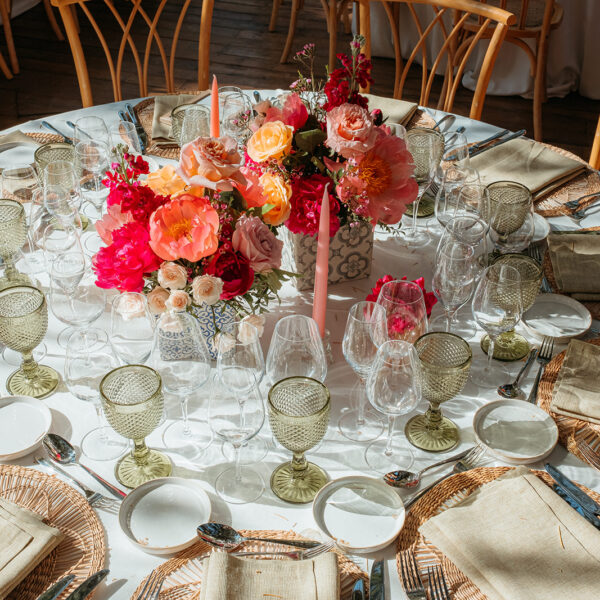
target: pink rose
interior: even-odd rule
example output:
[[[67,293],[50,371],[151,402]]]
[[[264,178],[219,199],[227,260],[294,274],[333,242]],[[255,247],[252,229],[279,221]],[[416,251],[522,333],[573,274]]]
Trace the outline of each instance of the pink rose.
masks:
[[[147,296],[148,307],[151,313],[155,315],[164,313],[166,309],[166,303],[169,297],[169,291],[162,287],[157,285]]]
[[[165,304],[166,308],[177,312],[184,311],[191,302],[190,295],[189,297],[188,293],[182,290],[173,290],[170,294]]]
[[[377,131],[374,126],[372,118],[367,111],[359,105],[346,103],[333,109],[327,113],[327,137],[325,144],[339,154],[348,159],[355,158],[365,153],[373,146],[377,136]]]
[[[265,272],[281,266],[283,242],[277,238],[263,221],[257,217],[242,216],[238,221],[232,237],[232,244],[235,250],[248,260],[251,268],[257,272]]]
[[[163,262],[159,269],[157,278],[160,286],[170,290],[179,290],[185,288],[187,281],[187,270],[182,266],[172,262]]]
[[[200,137],[182,147],[179,164],[176,170],[177,174],[190,186],[201,186],[216,190],[229,191],[233,189],[233,181],[243,185],[245,181],[240,169],[243,161],[237,150],[237,142],[232,138],[227,136],[220,138]]]

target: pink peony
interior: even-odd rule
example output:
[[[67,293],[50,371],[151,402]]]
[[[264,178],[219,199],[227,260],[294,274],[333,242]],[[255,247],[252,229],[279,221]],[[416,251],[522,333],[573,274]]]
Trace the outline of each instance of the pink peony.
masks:
[[[238,221],[232,239],[233,248],[248,260],[251,268],[257,272],[265,272],[280,267],[283,247],[283,242],[277,238],[263,221],[257,217],[242,216]]]
[[[106,245],[110,245],[113,240],[113,232],[121,227],[125,224],[134,221],[133,215],[129,212],[122,212],[120,205],[116,204],[107,207],[107,212],[100,220],[96,221],[95,226],[97,232],[102,240]]]
[[[267,108],[265,122],[276,121],[280,121],[297,131],[305,125],[309,115],[308,111],[298,94],[292,93],[287,96],[281,109],[273,107]]]
[[[373,126],[373,121],[367,110],[356,104],[350,104],[346,103],[333,109],[327,113],[327,137],[325,144],[340,155],[348,159],[357,158],[372,148],[378,135],[378,130]]]

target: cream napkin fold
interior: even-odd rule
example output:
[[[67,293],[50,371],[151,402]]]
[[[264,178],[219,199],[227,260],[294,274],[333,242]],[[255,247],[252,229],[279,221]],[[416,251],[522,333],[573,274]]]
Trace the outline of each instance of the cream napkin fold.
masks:
[[[64,537],[59,530],[43,523],[40,515],[0,498],[0,598],[4,598],[16,586],[61,542]]]
[[[154,97],[154,110],[151,136],[154,143],[159,142],[163,143],[168,142],[175,144],[175,140],[172,136],[171,123],[171,111],[178,106],[185,104],[194,104],[209,95],[208,91],[197,94],[177,94],[158,96]]]
[[[384,118],[387,125],[398,124],[405,126],[414,115],[418,108],[418,104],[401,100],[369,94],[363,94],[369,101],[369,112],[377,109],[381,110]]]
[[[27,144],[31,145],[36,148],[40,146],[34,139],[28,136],[20,130],[17,130],[0,136],[0,151],[9,149],[15,146],[20,145]]]
[[[486,185],[498,181],[508,180],[520,183],[530,189],[534,199],[540,198],[578,175],[585,170],[585,165],[579,161],[563,156],[536,142],[525,138],[517,138],[486,151],[470,159],[470,166],[478,171],[482,182]]]
[[[215,552],[209,558],[205,567],[200,600],[340,600],[340,587],[336,553],[327,552],[312,560],[289,561],[285,560],[259,560],[238,558],[223,552]]]
[[[600,388],[598,384],[598,375],[600,371],[600,347],[574,339],[570,341],[565,358],[553,390],[551,410],[560,414],[595,423],[600,424]]]
[[[552,599],[597,600],[600,587],[600,533],[552,490],[523,466],[508,472],[506,476],[484,485],[461,503],[435,516],[421,526],[420,532],[452,561],[481,591],[490,600],[547,600]]]
[[[600,231],[582,231],[578,232],[558,232],[551,234],[548,238],[548,251],[559,292],[568,293],[579,300],[596,301],[600,300]]]

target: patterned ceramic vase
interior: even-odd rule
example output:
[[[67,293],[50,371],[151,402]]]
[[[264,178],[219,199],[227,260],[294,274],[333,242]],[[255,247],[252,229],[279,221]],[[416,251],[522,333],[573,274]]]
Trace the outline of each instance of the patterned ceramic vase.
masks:
[[[217,330],[235,321],[236,315],[235,311],[227,303],[219,302],[212,306],[205,305],[197,306],[193,305],[191,311],[197,320],[208,348],[211,358],[216,360],[217,354],[212,342]]]

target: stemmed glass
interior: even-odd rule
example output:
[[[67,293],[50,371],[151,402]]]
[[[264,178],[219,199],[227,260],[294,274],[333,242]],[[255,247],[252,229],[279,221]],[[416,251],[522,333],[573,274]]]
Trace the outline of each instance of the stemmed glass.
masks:
[[[381,305],[367,301],[357,302],[352,306],[348,315],[342,346],[344,357],[356,374],[359,380],[355,386],[352,395],[354,408],[343,413],[338,422],[338,428],[343,436],[354,441],[371,441],[379,437],[383,430],[383,423],[379,416],[371,411],[366,415],[366,401],[365,382],[376,355],[378,349],[387,339],[387,321],[385,309]]]
[[[418,196],[412,204],[412,221],[410,226],[402,229],[398,238],[403,245],[408,245],[412,247],[420,247],[426,245],[429,241],[429,236],[426,230],[419,231],[417,227],[417,219],[421,200],[429,190],[434,180],[436,172],[441,160],[444,148],[444,136],[439,131],[425,128],[414,128],[407,132],[405,139],[415,164],[415,178],[419,187]]]
[[[499,385],[507,380],[508,372],[497,365],[493,367],[492,362],[496,340],[501,333],[512,330],[519,321],[522,313],[521,280],[518,270],[507,264],[493,264],[485,270],[479,282],[472,301],[472,312],[477,323],[489,335],[488,359],[484,369],[473,369],[472,379],[476,384],[495,389]]]
[[[147,481],[161,477],[168,477],[172,471],[172,464],[168,457],[162,453],[147,447],[144,439],[153,432],[159,424],[164,410],[164,400],[160,375],[152,369],[143,365],[126,365],[115,369],[106,374],[100,384],[101,401],[108,422],[117,433],[134,441],[134,449],[118,462],[115,468],[115,476],[120,483],[129,488],[135,488]]]
[[[462,212],[466,212],[468,206],[472,205],[473,201],[467,202],[478,188],[473,188],[468,197],[461,199],[461,192],[465,186],[480,186],[479,175],[474,169],[460,165],[451,165],[445,172],[441,185],[436,195],[435,202],[435,215],[439,224],[444,228],[451,219]]]
[[[99,142],[108,147],[110,144],[110,138],[107,126],[105,122],[102,118],[95,116],[85,116],[76,120],[73,138],[75,146],[81,142],[88,142],[92,141]]]
[[[43,184],[46,191],[52,186],[59,186],[65,188],[68,192],[70,197],[67,204],[76,212],[78,218],[75,221],[76,226],[84,230],[89,224],[88,218],[78,212],[81,204],[81,198],[79,188],[79,183],[75,172],[75,168],[72,161],[60,160],[55,160],[46,165],[43,172]]]
[[[76,331],[69,338],[66,350],[65,367],[64,373],[66,385],[71,393],[78,398],[84,401],[93,403],[97,416],[98,426],[87,433],[82,440],[81,445],[82,452],[92,460],[113,460],[119,457],[127,448],[126,441],[109,427],[104,425],[100,395],[100,383],[105,374],[119,365],[110,346],[106,332],[97,328],[90,328]]]
[[[110,163],[110,155],[108,145],[100,141],[88,140],[77,143],[75,150],[75,163],[76,171],[79,181],[81,198],[93,206],[94,212],[91,216],[95,219],[101,218],[103,206],[109,192],[108,188],[102,183]]]
[[[323,343],[316,323],[312,318],[302,315],[289,315],[279,320],[275,327],[267,355],[266,366],[266,372],[271,384],[275,383],[285,378],[296,376],[310,377],[324,382],[327,372],[327,363]]]
[[[418,285],[412,282],[403,280],[395,280],[385,283],[382,287],[377,302],[385,309],[387,318],[387,332],[389,339],[413,342],[428,330],[428,320],[423,291]]]
[[[367,395],[374,408],[388,417],[388,432],[387,437],[375,441],[366,448],[365,458],[369,466],[377,472],[384,473],[400,468],[409,469],[414,459],[412,451],[399,443],[398,436],[394,436],[395,421],[398,416],[404,415],[415,409],[421,399],[421,387],[418,375],[418,356],[412,344],[402,340],[391,340],[382,344],[378,350],[374,363],[367,379]]]
[[[51,216],[55,217],[62,228],[73,227],[71,228],[82,229],[82,223],[80,220],[77,207],[72,205],[72,195],[66,187],[59,185],[46,185],[44,189],[44,202],[46,209]]]
[[[182,419],[174,421],[163,433],[163,441],[166,447],[190,458],[194,458],[211,443],[212,439],[205,422],[189,418],[188,411],[189,399],[197,394],[209,379],[211,369],[209,352],[196,319],[186,312],[169,311],[162,314],[155,327],[151,361],[152,366],[161,376],[164,389],[178,397],[181,405]]]
[[[469,246],[473,249],[474,255],[474,269],[478,275],[488,264],[488,252],[487,233],[489,229],[488,223],[483,219],[475,214],[465,214],[453,217],[446,225],[439,242],[436,254],[436,262],[440,251],[447,243],[455,241],[460,242]]]
[[[155,321],[149,311],[146,298],[143,294],[135,292],[125,292],[114,298],[112,302],[109,338],[112,346],[119,359],[126,364],[144,364],[149,357],[153,348]]]
[[[243,401],[239,391],[226,385],[219,377],[215,377],[209,404],[209,419],[212,430],[221,440],[233,446],[235,455],[234,466],[220,472],[215,482],[215,488],[220,497],[229,503],[242,504],[254,501],[263,494],[265,486],[262,476],[253,469],[243,465],[241,460],[242,448],[261,430],[265,417],[264,405],[252,372],[241,371],[241,380],[245,389]]]
[[[10,199],[0,199],[0,257],[3,261],[5,266],[5,271],[4,275],[0,281],[0,289],[15,283],[28,283],[22,280],[14,265],[14,258],[16,253],[22,248],[26,241],[28,231],[24,206],[19,201]]]
[[[124,121],[120,120],[118,123],[110,128],[111,148],[112,149],[119,145],[123,145],[126,146],[126,152],[137,155],[141,155],[141,147],[139,138],[134,124],[128,121]]]
[[[247,124],[252,113],[252,104],[249,98],[243,93],[228,93],[224,99],[221,115],[221,119],[222,135],[226,135],[232,137],[240,144],[245,142],[250,133]]]
[[[48,319],[47,306],[45,296],[39,289],[28,286],[15,286],[0,291],[0,341],[6,346],[15,351],[22,353],[23,360],[20,368],[9,376],[6,382],[6,387],[9,393],[15,395],[25,395],[41,398],[46,396],[55,390],[59,381],[58,373],[50,367],[37,364],[33,358],[32,352],[42,341],[47,331]]]
[[[532,194],[528,188],[518,183],[511,181],[498,181],[487,186],[489,197],[489,215],[490,231],[492,239],[503,253],[520,251],[527,246],[533,235],[533,205]]]
[[[34,191],[40,187],[40,183],[33,167],[29,165],[23,164],[7,168],[2,171],[2,197],[8,199],[16,200],[25,205],[30,202]]]

